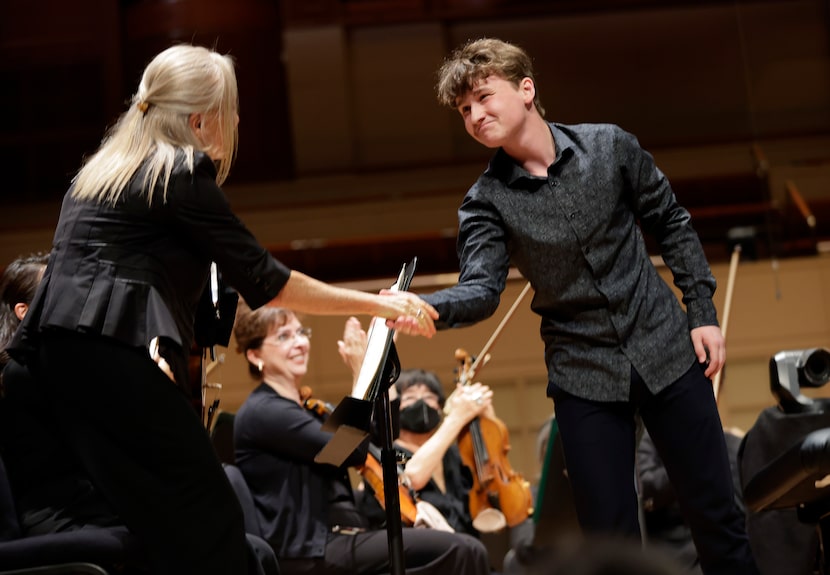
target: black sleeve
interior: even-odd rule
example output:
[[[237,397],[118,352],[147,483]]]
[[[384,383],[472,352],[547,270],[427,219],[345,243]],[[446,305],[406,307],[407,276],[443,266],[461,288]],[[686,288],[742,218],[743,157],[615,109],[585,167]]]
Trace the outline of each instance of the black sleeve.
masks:
[[[302,407],[295,402],[273,394],[258,399],[256,408],[249,411],[245,434],[248,440],[264,451],[270,452],[281,457],[314,465],[314,458],[334,435],[321,429],[323,421],[310,411]],[[368,445],[365,441],[346,460],[342,466],[359,466],[365,462]]]

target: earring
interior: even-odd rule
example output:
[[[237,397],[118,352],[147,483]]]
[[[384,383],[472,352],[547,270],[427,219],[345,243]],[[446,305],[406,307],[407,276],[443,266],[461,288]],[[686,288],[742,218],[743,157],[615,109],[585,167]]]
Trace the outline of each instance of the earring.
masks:
[[[260,372],[262,372],[263,371],[264,363],[262,360],[259,360],[257,364],[257,367]]]

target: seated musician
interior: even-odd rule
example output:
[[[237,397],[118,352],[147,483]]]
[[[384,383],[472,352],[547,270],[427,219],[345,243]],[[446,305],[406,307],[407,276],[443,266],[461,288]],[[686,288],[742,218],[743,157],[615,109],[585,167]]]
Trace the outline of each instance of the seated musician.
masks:
[[[253,494],[262,532],[277,554],[283,575],[298,573],[359,573],[369,575],[391,571],[386,531],[369,529],[369,523],[356,506],[347,466],[361,466],[366,461],[367,445],[361,446],[339,467],[315,463],[314,456],[332,439],[332,434],[320,428],[328,414],[306,408],[301,393],[301,384],[307,370],[310,350],[310,333],[291,310],[264,306],[254,312],[241,300],[234,331],[239,351],[247,358],[252,376],[260,382],[237,412],[234,423],[235,458]],[[422,574],[484,575],[489,572],[487,553],[482,544],[470,535],[415,528],[402,528],[406,572]],[[351,319],[346,322],[346,331],[360,328],[357,320]]]
[[[22,529],[26,535],[46,534],[89,527],[118,525],[120,521],[93,487],[80,462],[60,437],[55,421],[56,417],[28,369],[10,358],[4,349],[27,312],[47,265],[48,254],[40,253],[17,258],[7,265],[0,279],[0,392],[0,448],[15,498]]]
[[[446,399],[440,382],[435,374],[421,369],[411,369],[402,371],[395,385],[400,397],[400,433],[394,445],[406,456],[405,474],[410,486],[420,498],[436,507],[455,531],[479,537],[479,531],[474,527],[469,508],[469,492],[473,485],[472,471],[462,462],[457,443],[458,437],[464,427],[474,418],[492,410],[492,392],[488,387],[478,383],[463,387],[450,398],[451,404],[447,417],[442,417]],[[370,508],[375,505],[372,498],[366,498],[366,505]]]

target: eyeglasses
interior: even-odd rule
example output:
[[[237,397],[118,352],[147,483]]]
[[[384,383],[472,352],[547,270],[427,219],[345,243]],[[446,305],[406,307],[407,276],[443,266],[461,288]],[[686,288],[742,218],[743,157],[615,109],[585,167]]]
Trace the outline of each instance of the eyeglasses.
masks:
[[[284,346],[290,342],[292,342],[297,338],[303,337],[310,341],[312,334],[311,328],[305,327],[299,327],[295,332],[285,331],[275,334],[272,339],[267,339],[263,340],[263,344]]]

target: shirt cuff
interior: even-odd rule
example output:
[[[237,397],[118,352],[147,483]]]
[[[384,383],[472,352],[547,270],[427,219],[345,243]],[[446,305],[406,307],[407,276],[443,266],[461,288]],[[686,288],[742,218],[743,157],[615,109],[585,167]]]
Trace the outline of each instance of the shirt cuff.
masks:
[[[709,325],[719,326],[716,310],[712,299],[696,299],[690,301],[687,305],[687,315],[690,330],[699,327]]]

